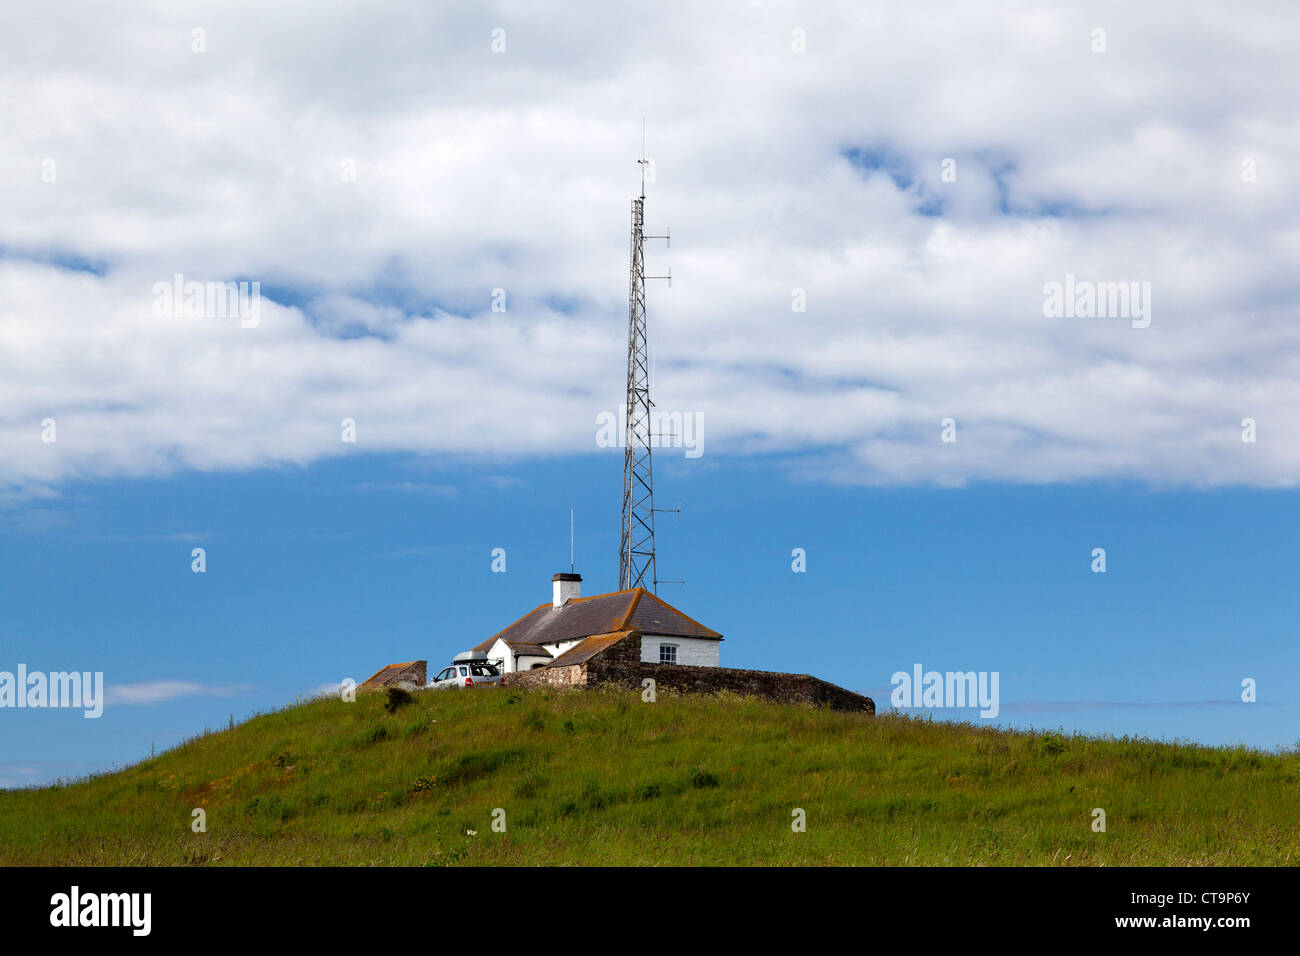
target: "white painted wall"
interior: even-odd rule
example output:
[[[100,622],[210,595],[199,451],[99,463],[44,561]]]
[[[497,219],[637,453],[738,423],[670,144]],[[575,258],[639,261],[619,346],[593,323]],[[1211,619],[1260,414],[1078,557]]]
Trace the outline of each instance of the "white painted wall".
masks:
[[[503,662],[502,666],[503,672],[512,672],[515,668],[515,662],[514,655],[509,645],[499,639],[497,639],[487,653],[490,659],[501,659]]]
[[[678,646],[677,663],[686,665],[720,667],[720,641],[708,639],[661,636],[648,634],[643,636],[641,661],[659,663],[659,643],[670,643]],[[569,641],[541,646],[541,650],[550,656],[523,654],[517,656],[503,640],[497,639],[488,653],[489,658],[503,660],[503,672],[527,671],[536,663],[544,663],[558,656],[581,642]]]
[[[720,641],[713,639],[662,636],[646,634],[642,638],[642,662],[658,663],[660,659],[660,645],[664,643],[677,645],[677,663],[683,665],[720,667]]]
[[[497,639],[488,652],[489,659],[502,659],[503,672],[530,670],[535,663],[545,663],[576,645],[581,641],[570,641],[541,646],[536,654],[521,653],[517,655],[505,641]]]

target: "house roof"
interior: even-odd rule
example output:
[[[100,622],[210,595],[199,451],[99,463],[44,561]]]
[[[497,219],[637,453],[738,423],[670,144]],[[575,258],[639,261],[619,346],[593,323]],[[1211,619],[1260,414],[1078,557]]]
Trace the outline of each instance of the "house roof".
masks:
[[[537,645],[580,640],[596,635],[604,635],[631,630],[658,635],[723,639],[720,633],[706,627],[645,590],[638,588],[587,597],[573,598],[557,609],[550,603],[542,604],[497,634],[472,649],[476,651],[488,651],[499,638],[517,650],[518,645]]]
[[[554,659],[545,666],[550,667],[558,667],[582,663],[631,634],[636,632],[629,630],[590,636]]]
[[[505,642],[517,655],[549,657],[549,652],[542,648],[539,644],[514,640],[509,640]]]
[[[359,686],[381,686],[421,662],[414,661],[390,664],[381,669],[365,681]]]

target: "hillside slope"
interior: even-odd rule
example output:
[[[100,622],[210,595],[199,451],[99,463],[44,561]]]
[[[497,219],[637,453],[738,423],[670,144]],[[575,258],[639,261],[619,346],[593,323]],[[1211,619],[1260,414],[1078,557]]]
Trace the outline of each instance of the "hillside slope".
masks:
[[[1297,755],[1036,734],[1013,734],[963,725],[829,712],[737,698],[661,697],[649,704],[632,692],[479,691],[416,694],[414,702],[388,714],[384,694],[363,695],[354,703],[325,698],[260,716],[227,731],[208,734],[124,771],[40,790],[0,792],[0,864],[831,864],[1277,864],[1300,863],[1294,799],[1300,768]],[[1107,833],[1092,832],[1092,809],[1106,811]],[[206,833],[190,831],[195,807],[206,811]],[[794,809],[806,811],[806,832],[791,831]],[[503,809],[506,832],[493,832],[493,811]]]

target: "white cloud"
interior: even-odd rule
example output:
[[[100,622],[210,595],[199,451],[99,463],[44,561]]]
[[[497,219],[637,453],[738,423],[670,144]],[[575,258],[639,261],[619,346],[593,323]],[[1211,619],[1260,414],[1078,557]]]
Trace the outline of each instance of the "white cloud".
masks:
[[[459,496],[459,491],[456,487],[451,485],[420,482],[363,482],[350,486],[355,490],[363,492],[388,492],[406,494],[432,495],[447,498],[453,498]]]
[[[649,231],[672,225],[673,248],[651,247],[651,272],[672,265],[673,289],[651,284],[650,317],[659,407],[705,414],[708,456],[780,451],[809,478],[849,482],[1059,481],[1116,477],[1171,484],[1293,484],[1300,473],[1299,336],[1300,196],[1288,178],[1300,157],[1293,110],[1295,10],[1275,6],[1260,14],[1169,3],[1092,9],[1012,3],[990,12],[917,3],[865,11],[857,5],[574,5],[563,13],[510,3],[453,11],[380,3],[358,10],[240,4],[200,12],[166,5],[134,16],[87,3],[60,16],[11,7],[0,14],[0,79],[9,113],[0,144],[0,496],[48,494],[71,478],[304,464],[326,457],[392,450],[487,459],[596,451],[595,415],[622,400],[628,210],[644,114],[657,177],[649,189]],[[1118,319],[1044,319],[1042,286],[1069,273],[1085,279],[1150,281],[1154,300],[1150,329]],[[261,322],[153,317],[151,287],[180,271],[189,279],[261,281]],[[958,443],[939,442],[942,418],[958,420]],[[490,30],[506,28],[507,53],[490,52]],[[1107,53],[1088,49],[1097,24],[1107,29]],[[341,419],[357,421],[356,444],[340,441]],[[957,182],[940,181],[943,158],[957,159]],[[56,419],[58,442],[41,442],[42,419]],[[1240,441],[1245,417],[1258,421],[1258,442]],[[61,268],[74,258],[102,266],[98,274]],[[207,52],[190,52],[194,27],[206,29]],[[793,28],[807,31],[807,53],[791,52]],[[792,289],[806,290],[807,312],[791,312]],[[506,290],[507,312],[490,311],[496,288]],[[41,182],[45,159],[56,161],[57,181]],[[1241,181],[1248,158],[1259,179]]]
[[[35,766],[10,762],[0,762],[0,789],[30,787],[39,784],[42,778],[42,770]]]
[[[109,705],[133,705],[158,703],[193,696],[216,696],[223,697],[236,696],[250,689],[250,685],[239,684],[231,685],[209,686],[187,681],[149,681],[132,684],[109,684],[105,691],[105,702]]]

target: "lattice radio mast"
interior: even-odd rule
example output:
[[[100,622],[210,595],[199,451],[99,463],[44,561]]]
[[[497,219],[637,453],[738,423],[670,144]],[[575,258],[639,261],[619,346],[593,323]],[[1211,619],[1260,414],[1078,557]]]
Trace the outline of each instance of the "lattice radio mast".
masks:
[[[645,282],[647,278],[671,280],[671,271],[665,276],[645,276],[644,271],[644,240],[663,238],[670,246],[670,231],[663,236],[644,236],[643,231],[645,192],[645,169],[649,161],[645,158],[643,141],[641,194],[631,204],[631,252],[628,331],[627,382],[625,408],[625,450],[620,558],[620,590],[645,587],[648,582],[656,593],[658,582],[655,561],[653,489],[651,452],[651,408],[647,346]]]

